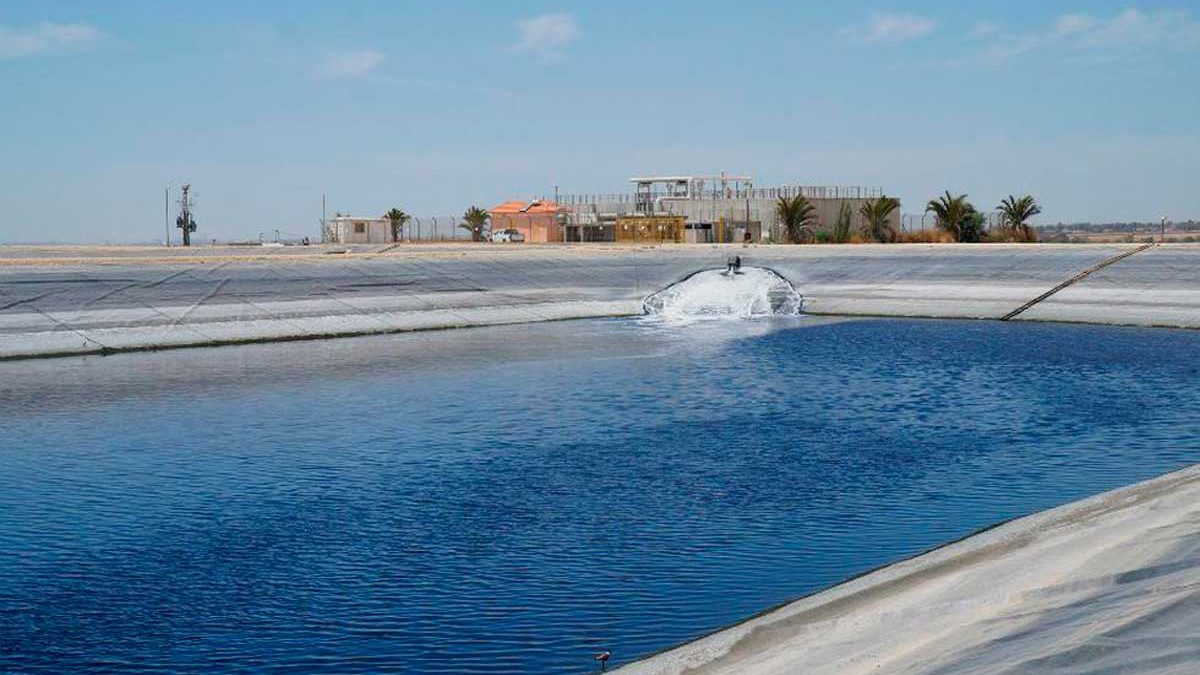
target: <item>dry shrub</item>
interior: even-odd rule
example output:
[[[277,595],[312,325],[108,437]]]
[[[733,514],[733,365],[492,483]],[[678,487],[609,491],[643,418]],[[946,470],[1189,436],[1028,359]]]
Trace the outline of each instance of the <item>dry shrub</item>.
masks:
[[[1031,228],[1026,232],[1019,231],[1008,228],[997,228],[986,233],[982,240],[984,243],[1036,243],[1038,239],[1037,233]]]
[[[941,229],[924,229],[913,231],[907,231],[899,233],[898,243],[954,243],[953,235]]]

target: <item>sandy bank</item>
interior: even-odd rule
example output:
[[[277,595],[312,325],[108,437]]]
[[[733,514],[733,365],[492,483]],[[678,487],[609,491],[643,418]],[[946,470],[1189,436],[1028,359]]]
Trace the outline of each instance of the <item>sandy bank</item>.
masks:
[[[998,673],[1194,673],[1200,659],[1200,467],[1195,467],[1014,521],[924,555],[882,569],[696,641],[618,670],[624,675],[698,673],[755,675],[804,673],[808,675]]]

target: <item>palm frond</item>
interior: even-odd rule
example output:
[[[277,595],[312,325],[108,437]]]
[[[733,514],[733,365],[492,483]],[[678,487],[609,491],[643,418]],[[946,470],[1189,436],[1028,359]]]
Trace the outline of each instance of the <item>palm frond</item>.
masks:
[[[463,222],[458,226],[469,231],[473,241],[481,241],[484,239],[486,226],[490,218],[490,213],[473,205],[463,214]]]
[[[889,221],[890,215],[900,207],[899,199],[883,196],[877,199],[865,202],[860,206],[859,213],[863,220],[863,226],[864,234],[877,242],[888,243],[895,241],[897,234]]]
[[[967,194],[953,195],[948,189],[943,195],[928,202],[926,208],[926,212],[934,214],[938,227],[951,234],[958,241],[964,241],[964,226],[968,220],[974,217],[977,212],[967,199]]]
[[[1010,237],[1019,241],[1036,241],[1036,235],[1029,223],[1031,219],[1042,212],[1041,207],[1030,194],[1019,198],[1009,194],[995,209],[1000,213],[1002,222]]]
[[[791,198],[785,197],[779,197],[775,205],[775,212],[778,219],[785,229],[788,240],[792,243],[804,243],[811,240],[815,234],[812,226],[816,223],[815,206],[802,194]]]

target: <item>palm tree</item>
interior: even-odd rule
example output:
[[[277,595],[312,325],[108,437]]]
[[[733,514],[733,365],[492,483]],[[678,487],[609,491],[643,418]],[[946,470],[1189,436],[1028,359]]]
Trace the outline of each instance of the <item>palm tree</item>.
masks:
[[[952,235],[956,241],[965,241],[964,234],[971,234],[964,231],[964,223],[971,217],[974,207],[968,202],[965,194],[954,196],[947,190],[944,195],[927,203],[926,212],[934,213],[939,227]]]
[[[404,226],[411,220],[411,216],[398,208],[392,208],[383,216],[390,220],[392,233],[392,240],[397,242],[401,240]]]
[[[479,242],[484,240],[486,226],[491,215],[488,212],[473,205],[463,214],[463,222],[458,226],[471,232],[472,241]]]
[[[1021,241],[1036,241],[1036,234],[1030,226],[1028,221],[1043,211],[1034,198],[1028,194],[1018,199],[1010,195],[999,204],[995,209],[1000,212],[1002,222],[1016,240]]]
[[[816,221],[816,207],[802,194],[791,198],[785,197],[779,197],[775,206],[775,213],[780,222],[784,227],[789,242],[795,244],[804,243],[811,240],[815,236],[812,226]]]
[[[875,200],[867,201],[860,206],[859,213],[864,221],[864,233],[876,241],[882,243],[890,243],[896,240],[897,234],[889,221],[891,214],[901,206],[898,199],[882,196]]]

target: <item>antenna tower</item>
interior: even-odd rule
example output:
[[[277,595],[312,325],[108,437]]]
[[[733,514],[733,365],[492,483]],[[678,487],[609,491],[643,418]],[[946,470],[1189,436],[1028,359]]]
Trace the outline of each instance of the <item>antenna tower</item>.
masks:
[[[176,227],[182,231],[183,243],[185,247],[190,246],[191,242],[191,234],[197,230],[197,225],[193,217],[192,210],[192,203],[190,195],[191,184],[182,186],[182,196],[180,200],[180,213],[176,221]]]

